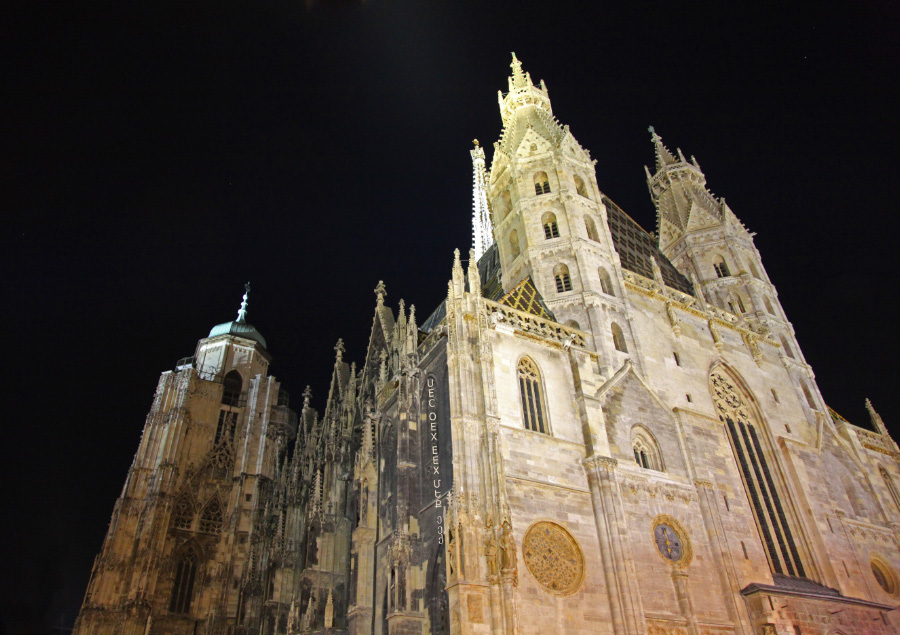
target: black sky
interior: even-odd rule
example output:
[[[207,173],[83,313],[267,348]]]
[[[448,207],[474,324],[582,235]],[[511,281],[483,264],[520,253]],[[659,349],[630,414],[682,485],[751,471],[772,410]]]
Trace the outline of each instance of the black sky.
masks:
[[[379,279],[385,280],[392,306],[402,297],[424,318],[444,297],[454,248],[470,246],[471,139],[490,146],[500,133],[497,90],[506,88],[510,51],[515,51],[535,80],[546,79],[555,114],[594,156],[601,189],[650,231],[655,221],[642,167],[654,161],[647,126],[653,124],[669,146],[697,156],[713,193],[724,197],[751,231],[828,403],[854,423],[868,425],[862,400],[870,396],[890,427],[898,430],[896,284],[898,101],[900,6],[894,2],[729,5],[672,3],[534,3],[371,0],[363,4],[244,0],[124,3],[11,1],[0,4],[0,206],[5,218],[0,240],[5,285],[3,319],[7,357],[2,425],[3,520],[0,633],[49,632],[52,626],[71,625],[140,435],[159,374],[187,355],[214,324],[235,318],[244,281],[251,280],[250,320],[267,337],[277,375],[296,399],[308,383],[321,409],[338,336],[347,342],[347,358],[362,363]]]

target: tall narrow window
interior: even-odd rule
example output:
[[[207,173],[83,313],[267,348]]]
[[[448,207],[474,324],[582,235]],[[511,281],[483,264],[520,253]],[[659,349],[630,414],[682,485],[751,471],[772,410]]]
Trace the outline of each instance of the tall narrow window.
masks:
[[[502,205],[501,204],[502,212],[502,218],[506,217],[512,209],[512,205],[511,196],[509,189],[505,189],[501,195]]]
[[[216,432],[215,443],[217,444],[221,441],[226,440],[230,443],[233,439],[236,426],[237,416],[238,413],[224,409],[220,411]]]
[[[183,553],[176,567],[176,572],[171,594],[169,608],[171,612],[184,614],[189,613],[192,600],[193,588],[196,572],[198,558],[196,553],[192,547],[188,547]]]
[[[547,239],[557,238],[560,236],[558,226],[556,215],[551,212],[543,214],[542,220],[542,224],[546,240]]]
[[[775,311],[771,302],[768,296],[763,296],[764,302],[766,309],[767,312],[771,315],[775,315]]]
[[[199,531],[206,533],[220,533],[223,522],[223,512],[218,500],[213,500],[205,508],[201,516],[199,524]]]
[[[550,187],[547,172],[541,171],[535,174],[534,179],[535,194],[538,195],[550,193]]]
[[[222,404],[232,406],[239,406],[242,387],[242,377],[237,371],[233,370],[226,374],[223,380],[223,391]]]
[[[581,196],[587,198],[588,196],[586,189],[584,180],[578,175],[574,175],[574,181],[576,188],[576,193]]]
[[[511,252],[513,258],[519,257],[520,251],[520,247],[517,230],[513,229],[510,233],[508,239]]]
[[[175,503],[172,518],[173,526],[178,529],[191,529],[194,511],[190,496],[187,492],[183,492],[178,498]]]
[[[800,383],[802,391],[809,407],[816,410],[816,405],[814,399],[810,390],[806,382],[801,379]]]
[[[784,354],[789,357],[793,359],[794,355],[793,351],[790,345],[785,336],[781,335],[780,338]]]
[[[722,256],[716,256],[713,262],[713,265],[716,272],[717,276],[721,278],[730,276],[730,273],[727,264]]]
[[[772,571],[779,574],[805,577],[805,572],[789,521],[790,508],[781,503],[780,488],[776,486],[777,475],[770,470],[763,440],[758,432],[759,422],[748,394],[739,387],[738,382],[721,369],[715,369],[710,376],[710,386],[715,407],[731,444]]]
[[[879,466],[880,473],[898,511],[900,511],[900,494],[896,488],[891,477],[883,467]]]
[[[588,236],[591,241],[599,242],[599,236],[596,225],[593,219],[589,216],[585,216],[585,220],[586,230]]]
[[[523,413],[523,421],[526,429],[546,434],[550,431],[547,426],[540,375],[537,366],[530,358],[524,357],[518,364],[518,374]]]
[[[748,260],[749,268],[752,276],[758,279],[762,279],[755,265],[752,260]]]
[[[623,332],[621,328],[614,322],[611,326],[611,330],[615,349],[626,354],[628,351]]]
[[[601,287],[602,292],[607,295],[614,296],[610,275],[602,266],[599,270],[599,276]]]
[[[572,290],[571,280],[568,268],[565,264],[559,263],[554,269],[554,275],[557,292],[561,293]]]

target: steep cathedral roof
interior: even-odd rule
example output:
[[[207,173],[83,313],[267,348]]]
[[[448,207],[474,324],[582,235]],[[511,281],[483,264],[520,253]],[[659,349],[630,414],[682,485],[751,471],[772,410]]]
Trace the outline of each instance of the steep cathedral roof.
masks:
[[[655,238],[645,230],[608,198],[603,198],[607,209],[607,220],[615,247],[623,268],[648,278],[654,278],[652,260],[655,259],[661,271],[664,283],[668,286],[689,294],[693,294],[692,285],[671,263],[658,247]]]

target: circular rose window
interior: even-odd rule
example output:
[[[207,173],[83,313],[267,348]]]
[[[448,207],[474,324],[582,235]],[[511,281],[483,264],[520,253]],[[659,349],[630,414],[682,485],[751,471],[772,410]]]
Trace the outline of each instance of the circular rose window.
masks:
[[[577,591],[584,577],[584,557],[575,539],[561,526],[551,522],[538,522],[531,526],[524,537],[522,545],[523,559],[529,571],[540,584],[549,592],[560,595],[569,595]]]

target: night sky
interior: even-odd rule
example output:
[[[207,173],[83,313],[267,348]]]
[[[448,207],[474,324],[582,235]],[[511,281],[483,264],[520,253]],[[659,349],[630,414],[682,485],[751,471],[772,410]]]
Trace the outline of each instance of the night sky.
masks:
[[[323,409],[336,339],[344,337],[347,360],[363,363],[379,279],[384,279],[392,307],[403,297],[422,321],[445,296],[454,247],[467,252],[471,241],[471,140],[478,137],[489,152],[500,131],[497,90],[506,90],[511,50],[536,80],[546,79],[555,114],[594,156],[600,188],[648,230],[656,229],[643,166],[654,162],[647,126],[653,124],[669,147],[697,157],[714,195],[723,196],[751,232],[828,403],[852,422],[868,426],[863,400],[869,396],[892,428],[900,432],[896,363],[898,124],[896,90],[900,57],[900,3],[752,5],[625,2],[632,10],[610,10],[608,3],[388,1],[305,4],[301,1],[4,2],[0,7],[0,194],[5,345],[8,349],[2,416],[3,533],[0,542],[0,633],[44,633],[73,623],[115,502],[134,454],[160,372],[170,369],[216,324],[235,318],[245,280],[253,283],[248,318],[268,339],[275,374],[298,405],[304,386],[311,384],[316,408]]]

